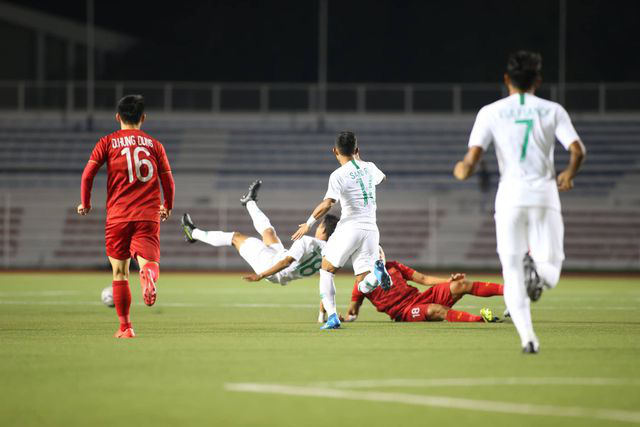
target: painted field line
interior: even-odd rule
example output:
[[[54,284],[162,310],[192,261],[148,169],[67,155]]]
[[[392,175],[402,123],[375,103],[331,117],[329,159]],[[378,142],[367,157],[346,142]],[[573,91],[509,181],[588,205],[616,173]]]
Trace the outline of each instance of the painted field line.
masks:
[[[317,309],[319,304],[297,304],[293,303],[289,304],[285,303],[232,303],[230,304],[223,304],[224,307],[243,308],[313,308]],[[347,305],[338,304],[337,307],[343,308],[347,308]]]
[[[99,301],[66,301],[62,300],[38,301],[22,301],[0,300],[0,305],[71,305],[104,305]],[[154,306],[159,307],[202,307],[213,306],[211,305],[203,304],[181,303],[164,302],[166,303],[159,302]],[[144,306],[143,302],[133,303],[137,306]]]
[[[274,394],[297,396],[319,397],[365,401],[398,403],[412,405],[500,413],[545,416],[564,417],[593,418],[634,423],[640,423],[640,412],[608,409],[599,409],[532,404],[524,404],[509,402],[481,400],[437,396],[384,392],[366,392],[355,390],[336,389],[319,387],[310,387],[275,384],[241,383],[229,383],[224,385],[227,391]]]
[[[0,297],[11,297],[40,296],[44,297],[51,296],[60,296],[77,295],[82,292],[76,291],[68,291],[60,290],[58,291],[19,291],[15,292],[9,291],[4,291],[0,292]]]
[[[566,386],[618,386],[623,385],[640,386],[640,380],[617,378],[590,378],[568,377],[564,378],[560,377],[512,377],[490,378],[445,378],[423,379],[380,379],[322,382],[313,383],[312,385],[317,387],[358,388],[406,387],[458,387],[481,386],[503,386],[516,385],[539,386],[559,385]]]

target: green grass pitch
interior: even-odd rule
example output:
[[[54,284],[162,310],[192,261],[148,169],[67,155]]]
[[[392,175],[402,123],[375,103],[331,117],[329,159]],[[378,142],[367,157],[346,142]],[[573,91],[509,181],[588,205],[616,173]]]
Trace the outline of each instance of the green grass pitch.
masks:
[[[132,318],[138,339],[120,341],[111,337],[117,326],[115,312],[99,303],[100,291],[111,282],[109,272],[80,274],[0,274],[0,424],[8,426],[194,425],[335,426],[403,426],[420,425],[544,426],[640,425],[640,288],[637,278],[567,278],[532,307],[535,325],[542,345],[540,355],[522,356],[513,324],[424,323],[408,324],[393,323],[366,302],[358,321],[337,331],[319,331],[317,322],[317,281],[311,278],[282,287],[267,282],[243,283],[239,274],[162,274],[156,307],[143,306],[136,274],[132,279]],[[501,297],[485,299],[467,296],[456,307],[476,314],[483,305],[502,313],[504,306]],[[338,275],[338,300],[343,310],[349,300],[352,278]]]

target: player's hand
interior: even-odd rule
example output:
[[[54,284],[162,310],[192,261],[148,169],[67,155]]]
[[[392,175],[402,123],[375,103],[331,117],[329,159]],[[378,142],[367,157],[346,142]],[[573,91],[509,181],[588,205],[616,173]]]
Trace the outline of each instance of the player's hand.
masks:
[[[465,279],[466,275],[465,273],[452,273],[450,277],[450,281],[456,281]]]
[[[302,237],[308,232],[310,227],[305,223],[299,225],[299,228],[291,237],[292,240],[295,241],[299,240]]]
[[[84,216],[88,214],[90,212],[91,208],[92,207],[85,207],[81,204],[79,204],[77,208],[77,213],[82,216]]]
[[[171,215],[171,209],[167,209],[164,205],[161,205],[159,211],[160,218],[163,222],[167,220]]]
[[[465,161],[458,161],[455,166],[454,169],[453,174],[455,178],[462,181],[462,180],[466,180],[470,175],[470,169],[468,165],[463,162]]]
[[[352,322],[356,321],[357,317],[358,317],[357,315],[349,314],[348,314],[346,318],[342,319],[339,319],[343,322]]]
[[[573,188],[573,180],[571,174],[567,171],[562,171],[557,177],[557,182],[558,190],[562,192],[568,191]]]
[[[256,282],[262,280],[262,278],[260,275],[253,273],[242,277],[243,279],[244,280],[248,282]]]

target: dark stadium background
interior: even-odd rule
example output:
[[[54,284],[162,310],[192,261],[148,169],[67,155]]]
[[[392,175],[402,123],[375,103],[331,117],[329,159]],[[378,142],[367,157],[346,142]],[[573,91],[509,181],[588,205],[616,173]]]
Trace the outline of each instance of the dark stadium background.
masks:
[[[555,0],[529,1],[490,0],[476,1],[452,0],[444,2],[347,0],[330,2],[328,32],[328,80],[335,82],[491,82],[500,80],[507,53],[523,47],[544,53],[544,77],[550,81],[557,81],[559,2]],[[95,25],[136,36],[139,41],[126,52],[108,58],[103,68],[96,69],[96,78],[108,80],[236,81],[307,82],[317,79],[318,4],[314,1],[277,0],[273,1],[232,1],[134,2],[119,0],[95,3]],[[567,5],[567,82],[634,81],[640,80],[640,33],[637,29],[640,3],[629,0],[568,0]],[[3,36],[4,64],[0,69],[0,79],[35,78],[34,59],[16,53],[25,46],[13,45]],[[15,3],[83,22],[87,18],[85,1],[11,0]],[[47,78],[66,78],[65,69],[49,70]],[[75,77],[83,77],[80,69]]]

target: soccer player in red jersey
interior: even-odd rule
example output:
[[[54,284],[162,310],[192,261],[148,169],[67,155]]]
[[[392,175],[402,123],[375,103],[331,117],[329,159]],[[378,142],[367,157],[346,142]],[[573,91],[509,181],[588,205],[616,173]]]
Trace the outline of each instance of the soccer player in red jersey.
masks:
[[[472,322],[496,322],[501,320],[492,314],[491,310],[483,308],[480,316],[452,309],[453,305],[465,295],[472,295],[484,297],[503,295],[503,285],[487,282],[472,282],[465,279],[465,274],[455,274],[449,279],[428,276],[396,261],[389,261],[385,265],[394,282],[390,290],[384,291],[378,286],[362,282],[355,284],[352,293],[352,299],[345,321],[354,321],[365,298],[369,299],[379,312],[385,312],[392,320],[406,322],[429,321]],[[409,285],[407,281],[429,286],[425,291],[421,292],[416,288]],[[380,248],[382,260],[385,255]]]
[[[120,329],[115,333],[115,338],[133,338],[135,334],[130,319],[131,294],[128,281],[130,260],[135,257],[139,265],[141,285],[145,304],[152,307],[156,299],[156,286],[159,276],[160,247],[159,240],[159,222],[169,218],[173,206],[175,187],[168,159],[162,144],[141,130],[141,126],[145,120],[144,99],[141,95],[127,95],[120,100],[117,107],[116,119],[120,124],[121,129],[100,139],[94,149],[82,175],[81,190],[81,204],[76,208],[79,215],[87,215],[91,209],[91,194],[93,179],[102,165],[107,163],[107,193],[105,237],[106,253],[113,269],[113,297],[117,314],[120,321]],[[164,204],[161,200],[160,184],[164,197]]]

